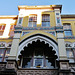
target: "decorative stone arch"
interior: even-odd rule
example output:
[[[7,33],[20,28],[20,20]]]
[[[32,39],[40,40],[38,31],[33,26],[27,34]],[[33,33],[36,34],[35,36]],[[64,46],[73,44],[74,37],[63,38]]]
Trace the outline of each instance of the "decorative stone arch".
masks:
[[[48,45],[53,47],[53,51],[54,49],[56,53],[55,56],[56,54],[59,58],[58,50],[58,46],[57,42],[53,39],[45,35],[41,34],[34,34],[36,35],[32,35],[22,40],[19,44],[18,53],[17,54],[17,58],[16,58],[18,61],[18,56],[22,54],[19,53],[24,50],[24,47],[27,47],[30,42],[31,45],[33,41],[41,40],[40,41],[40,42],[44,41],[46,45],[47,44],[50,44]]]

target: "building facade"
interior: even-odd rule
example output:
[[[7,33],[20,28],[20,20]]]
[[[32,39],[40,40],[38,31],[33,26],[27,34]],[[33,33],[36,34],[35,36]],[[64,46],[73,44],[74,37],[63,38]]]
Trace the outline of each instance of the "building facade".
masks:
[[[18,13],[18,15],[0,16],[0,75],[75,75],[75,15],[61,15],[62,5],[49,5],[47,6],[18,6],[19,15]]]

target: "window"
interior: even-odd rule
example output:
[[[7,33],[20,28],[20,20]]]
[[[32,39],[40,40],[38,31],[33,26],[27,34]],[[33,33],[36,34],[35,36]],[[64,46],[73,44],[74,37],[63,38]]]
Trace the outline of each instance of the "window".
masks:
[[[66,23],[68,24],[64,23],[63,26],[64,30],[71,30],[71,26],[70,23]]]
[[[7,25],[0,25],[0,36],[2,36],[5,29],[5,26]]]
[[[66,37],[67,36],[72,36],[72,31],[64,31]]]
[[[46,14],[42,15],[42,27],[50,27],[50,15],[49,14]]]
[[[22,22],[23,18],[21,17],[20,16],[18,23],[18,24],[22,24]]]
[[[74,58],[74,54],[73,50],[69,49],[66,50],[67,54],[67,59],[68,57],[69,62],[74,62],[75,61]]]
[[[11,25],[10,28],[10,30],[14,30],[15,25]]]
[[[4,53],[4,49],[0,49],[0,62],[2,62],[2,60]]]
[[[60,19],[61,18],[57,17],[57,23],[60,23]]]
[[[0,30],[4,30],[6,25],[0,25]]]
[[[72,36],[72,32],[70,23],[64,23],[63,26],[65,36]]]
[[[0,48],[0,62],[6,62],[7,57],[8,58],[10,51],[10,49],[2,48]]]
[[[46,55],[46,58],[43,52],[44,51],[39,51],[41,50],[37,51],[34,51],[33,55],[32,55],[28,57],[23,57],[22,69],[23,68],[31,68],[29,67],[38,68],[44,68],[42,67],[50,68],[54,68],[54,67],[51,62],[49,62],[53,59],[50,57],[49,59]],[[54,62],[55,62],[55,61],[54,60]],[[50,61],[49,61],[49,60],[50,60]]]
[[[59,13],[56,13],[56,15],[59,15]]]
[[[29,18],[29,22],[28,27],[36,27],[37,23],[37,15],[30,15]]]

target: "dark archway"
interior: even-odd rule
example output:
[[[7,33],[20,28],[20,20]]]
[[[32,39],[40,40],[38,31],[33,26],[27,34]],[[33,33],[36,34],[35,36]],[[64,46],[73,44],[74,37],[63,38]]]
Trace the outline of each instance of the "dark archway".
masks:
[[[49,47],[49,44],[45,44],[45,42],[43,41],[42,42],[40,40],[37,40],[36,42],[35,41],[32,42],[32,44],[29,43],[27,47],[24,47],[24,50],[20,52],[21,53],[21,55],[19,55],[19,59],[24,62],[21,62],[22,65],[21,65],[23,68],[27,68],[27,66],[28,66],[28,69],[29,67],[42,68],[44,67],[44,68],[51,68],[52,67],[55,68],[56,67],[56,62],[55,62],[58,57],[57,57],[57,55],[55,55],[56,53],[55,50],[53,50],[53,47],[51,46]],[[29,64],[29,65],[28,65]]]

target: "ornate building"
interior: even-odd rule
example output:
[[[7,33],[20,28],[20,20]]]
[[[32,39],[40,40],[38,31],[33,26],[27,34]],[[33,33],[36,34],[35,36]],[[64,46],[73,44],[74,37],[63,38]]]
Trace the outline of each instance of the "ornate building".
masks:
[[[50,5],[48,6],[18,6],[19,15],[1,16],[0,17],[0,75],[75,75],[75,15],[61,15],[61,13],[62,5]]]

